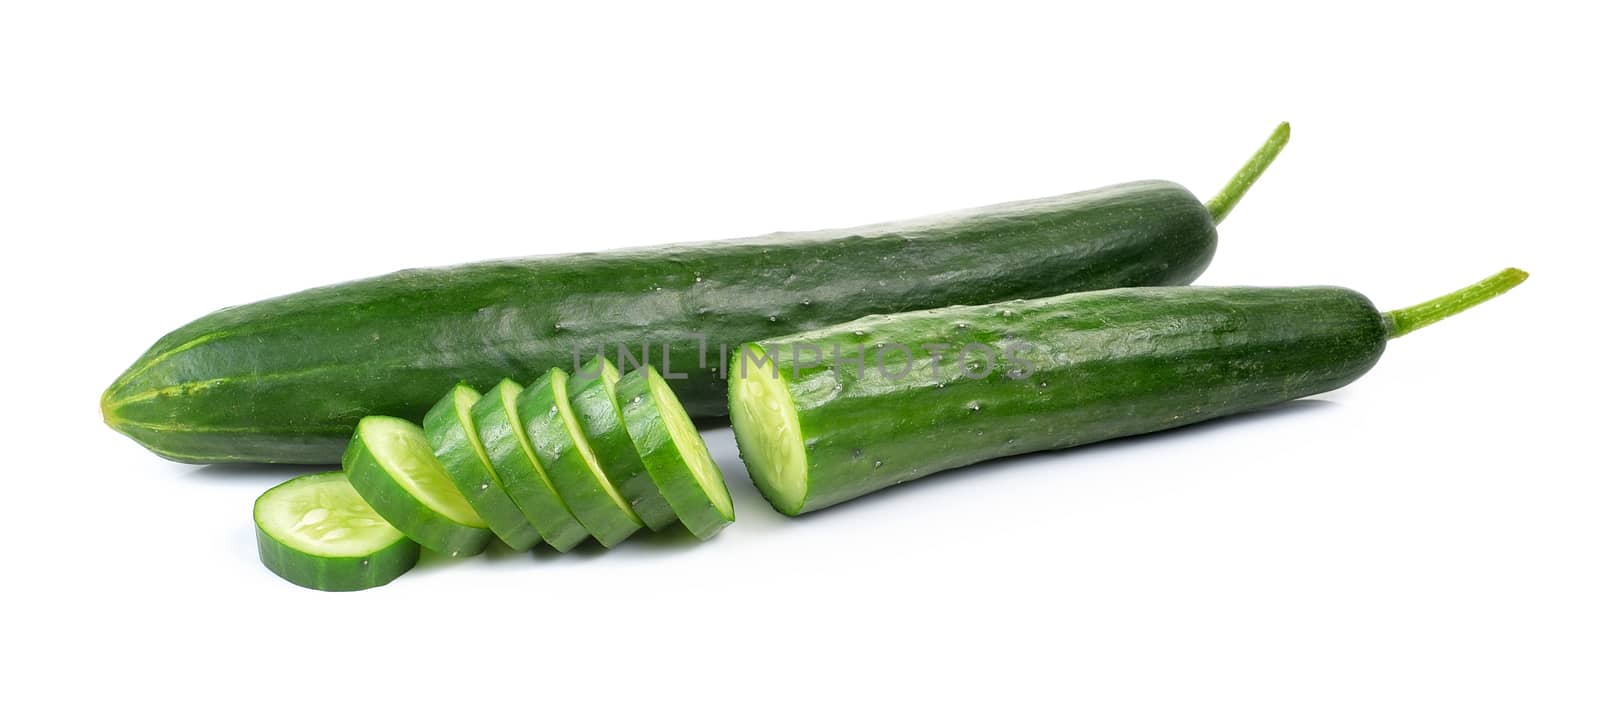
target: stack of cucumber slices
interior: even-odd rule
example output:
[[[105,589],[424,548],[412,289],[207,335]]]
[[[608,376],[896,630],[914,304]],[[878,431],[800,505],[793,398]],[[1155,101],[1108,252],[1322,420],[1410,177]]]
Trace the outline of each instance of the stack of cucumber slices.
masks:
[[[496,538],[515,551],[525,551],[542,542],[563,553],[591,537],[609,549],[644,527],[657,532],[679,521],[697,538],[708,539],[735,519],[724,478],[679,401],[653,366],[621,375],[611,362],[599,356],[571,375],[554,368],[526,388],[507,378],[486,394],[458,384],[428,412],[421,425],[384,415],[362,418],[343,457],[343,471],[300,477],[270,489],[257,499],[254,511],[259,553],[267,568],[292,583],[319,590],[348,591],[383,585],[411,569],[423,548],[450,556],[477,555]]]

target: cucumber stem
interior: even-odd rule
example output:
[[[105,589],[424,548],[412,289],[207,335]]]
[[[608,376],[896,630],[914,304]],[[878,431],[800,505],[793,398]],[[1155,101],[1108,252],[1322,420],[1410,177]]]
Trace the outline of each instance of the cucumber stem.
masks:
[[[1394,339],[1478,305],[1504,293],[1521,283],[1529,276],[1527,272],[1515,268],[1507,268],[1486,279],[1459,290],[1413,306],[1387,312],[1384,316],[1388,325],[1388,338]]]
[[[1271,164],[1287,143],[1290,137],[1290,126],[1288,122],[1282,122],[1275,129],[1266,141],[1206,206],[1215,223],[1220,224],[1244,195]]]

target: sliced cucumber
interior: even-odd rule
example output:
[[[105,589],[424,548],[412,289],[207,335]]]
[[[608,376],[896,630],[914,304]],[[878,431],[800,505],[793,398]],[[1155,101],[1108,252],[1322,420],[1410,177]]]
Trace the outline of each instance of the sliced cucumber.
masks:
[[[576,518],[558,493],[549,476],[535,457],[533,448],[518,416],[517,401],[524,387],[506,378],[473,406],[471,414],[483,447],[508,494],[527,519],[551,547],[562,552],[568,551],[588,536],[588,532]]]
[[[257,498],[253,510],[259,555],[265,567],[284,579],[299,586],[325,591],[354,591],[384,585],[412,568],[420,554],[420,546],[380,517],[352,486],[342,471],[298,477],[270,489]]]
[[[733,505],[720,470],[710,456],[704,442],[672,390],[651,365],[641,371],[633,371],[622,377],[616,387],[624,423],[651,479],[686,528],[698,538],[707,539],[734,520]]]
[[[623,541],[643,524],[621,494],[609,480],[577,422],[567,391],[569,375],[559,368],[555,368],[519,395],[517,409],[536,456],[559,494],[579,521],[603,546],[611,547]]]
[[[378,514],[411,539],[432,550],[452,556],[472,555],[483,551],[492,536],[485,523],[456,488],[434,454],[422,429],[411,422],[387,416],[369,416],[361,419],[343,458],[344,469],[352,486]]]
[[[573,374],[568,384],[568,395],[578,422],[605,474],[626,500],[640,520],[653,531],[660,531],[678,521],[670,506],[651,480],[622,420],[614,386],[621,376],[615,366],[602,356],[597,356]]]
[[[424,416],[423,428],[434,453],[457,488],[496,536],[513,549],[519,551],[527,550],[539,541],[539,534],[508,495],[479,439],[471,414],[472,406],[480,400],[482,394],[467,385],[459,383]]]

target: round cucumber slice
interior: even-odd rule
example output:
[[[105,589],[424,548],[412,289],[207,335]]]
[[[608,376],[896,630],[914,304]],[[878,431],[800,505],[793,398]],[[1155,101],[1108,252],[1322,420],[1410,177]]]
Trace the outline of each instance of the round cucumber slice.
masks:
[[[518,397],[517,408],[538,461],[571,511],[595,539],[608,548],[622,542],[643,524],[621,494],[610,481],[580,428],[568,395],[569,374],[556,367]]]
[[[435,456],[422,429],[406,420],[384,416],[367,416],[358,423],[355,434],[344,455],[343,464],[351,484],[380,516],[424,547],[451,556],[473,555],[483,551],[492,535],[483,521],[457,489]]]
[[[436,456],[453,483],[496,536],[513,550],[522,551],[530,548],[539,541],[539,534],[506,492],[480,440],[471,416],[471,408],[482,398],[479,392],[465,384],[458,384],[425,415],[423,429]]]
[[[615,366],[602,356],[597,356],[573,374],[568,384],[568,394],[579,424],[606,476],[644,524],[653,531],[660,531],[676,523],[677,519],[670,506],[651,480],[622,420],[614,386],[621,376]]]
[[[722,475],[686,412],[667,384],[651,365],[644,370],[631,372],[622,377],[616,387],[624,423],[651,479],[686,528],[698,538],[707,539],[734,520],[733,504]]]
[[[486,453],[512,500],[550,546],[560,552],[568,551],[586,538],[589,533],[576,518],[558,493],[549,476],[535,457],[533,448],[518,416],[517,401],[524,387],[506,378],[473,406],[471,415]]]
[[[753,365],[766,363],[766,354],[759,346],[748,344],[742,348],[750,352],[750,358],[743,361],[736,360],[730,370],[730,420],[741,458],[746,463],[752,480],[764,497],[779,511],[790,516],[800,513],[807,494],[807,460],[797,412],[783,377],[776,369]]]
[[[259,556],[264,566],[282,578],[299,586],[325,591],[354,591],[384,585],[412,568],[421,553],[418,545],[379,516],[354,488],[342,471],[297,477],[270,489],[256,499],[253,512]]]

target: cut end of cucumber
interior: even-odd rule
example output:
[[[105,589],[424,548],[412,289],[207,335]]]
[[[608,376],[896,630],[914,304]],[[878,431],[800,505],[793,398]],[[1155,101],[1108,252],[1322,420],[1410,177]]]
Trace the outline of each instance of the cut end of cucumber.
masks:
[[[610,480],[582,430],[570,401],[568,390],[568,375],[560,369],[554,369],[551,373],[552,385],[556,399],[557,410],[564,426],[573,443],[576,450],[595,478],[597,483],[620,511],[637,523],[638,519],[631,506]],[[602,374],[601,378],[605,379],[606,375]],[[615,374],[614,366],[611,371]]]
[[[734,518],[733,505],[720,469],[710,455],[698,431],[667,383],[652,367],[647,374],[651,395],[659,410],[668,434],[688,468],[717,511],[730,521]]]
[[[739,451],[755,484],[776,509],[788,515],[799,514],[807,495],[807,463],[798,415],[781,373],[763,367],[741,368],[730,368],[730,420]],[[764,351],[757,345],[745,345],[752,358],[766,359]]]
[[[253,509],[257,525],[273,538],[299,551],[322,557],[361,557],[383,549],[403,539],[403,534],[378,515],[351,485],[343,473],[333,472],[297,478],[271,489],[258,498]]]
[[[371,416],[362,419],[358,426],[359,435],[381,467],[412,496],[432,510],[457,523],[476,528],[485,528],[486,524],[457,489],[437,459],[422,429],[408,421],[391,417]]]

